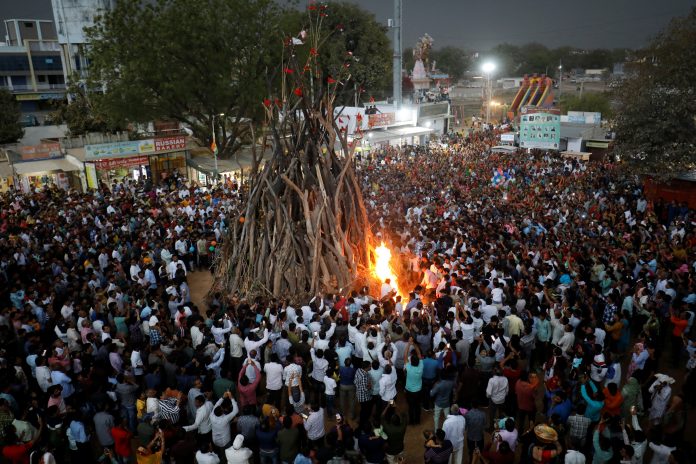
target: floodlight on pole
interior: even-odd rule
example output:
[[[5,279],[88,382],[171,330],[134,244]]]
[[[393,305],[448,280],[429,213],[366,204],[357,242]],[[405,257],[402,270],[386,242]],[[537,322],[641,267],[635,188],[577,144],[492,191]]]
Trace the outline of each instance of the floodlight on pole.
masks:
[[[495,63],[491,62],[484,62],[482,66],[482,71],[487,74],[488,74],[492,73],[495,69],[496,67]]]
[[[487,82],[487,90],[488,94],[486,114],[486,123],[488,124],[490,121],[490,111],[492,96],[491,74],[496,68],[495,63],[489,61],[483,63],[482,67],[482,71],[486,74]]]

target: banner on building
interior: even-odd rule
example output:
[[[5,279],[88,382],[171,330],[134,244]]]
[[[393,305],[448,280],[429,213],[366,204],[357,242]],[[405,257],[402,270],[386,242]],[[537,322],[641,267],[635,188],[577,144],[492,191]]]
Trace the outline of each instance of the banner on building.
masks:
[[[186,136],[161,137],[161,138],[119,142],[89,145],[85,145],[85,160],[97,160],[107,158],[111,158],[122,157],[132,155],[147,155],[159,152],[173,151],[186,149]]]
[[[169,151],[186,149],[186,145],[187,141],[185,136],[172,136],[170,137],[165,137],[154,139],[155,152]]]
[[[385,127],[395,124],[395,115],[392,111],[392,113],[380,113],[372,114],[368,115],[368,129],[376,128]]]
[[[148,156],[135,156],[131,157],[110,159],[96,160],[95,165],[96,169],[101,171],[105,170],[109,170],[121,168],[127,168],[149,164]]]
[[[21,161],[34,161],[52,159],[60,158],[63,156],[60,145],[59,143],[44,143],[36,145],[20,147]]]

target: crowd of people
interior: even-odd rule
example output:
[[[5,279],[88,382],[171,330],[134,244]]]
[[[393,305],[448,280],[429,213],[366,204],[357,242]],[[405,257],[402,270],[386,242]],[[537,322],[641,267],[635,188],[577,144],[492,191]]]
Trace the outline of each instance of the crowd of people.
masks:
[[[495,132],[477,132],[467,136],[452,135],[427,147],[386,148],[358,166],[368,212],[379,236],[394,250],[397,281],[387,280],[378,288],[319,294],[308,302],[211,294],[201,308],[190,300],[189,272],[210,269],[229,222],[244,200],[242,189],[230,184],[210,190],[175,182],[162,189],[141,183],[119,183],[109,190],[84,194],[51,188],[28,194],[13,192],[0,196],[0,441],[3,462],[47,464],[69,462],[212,464],[398,462],[455,463],[673,463],[695,462],[685,435],[687,411],[694,403],[696,348],[692,327],[696,310],[696,216],[684,205],[647,201],[638,180],[609,162],[580,162],[545,153],[492,154]],[[406,437],[423,441],[417,457]]]

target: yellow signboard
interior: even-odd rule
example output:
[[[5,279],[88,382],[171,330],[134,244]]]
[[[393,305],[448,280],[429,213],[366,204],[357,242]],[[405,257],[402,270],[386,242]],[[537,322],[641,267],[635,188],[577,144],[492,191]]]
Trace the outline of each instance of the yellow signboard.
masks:
[[[39,94],[24,94],[20,95],[16,95],[16,100],[19,101],[31,101],[40,100],[40,98]]]

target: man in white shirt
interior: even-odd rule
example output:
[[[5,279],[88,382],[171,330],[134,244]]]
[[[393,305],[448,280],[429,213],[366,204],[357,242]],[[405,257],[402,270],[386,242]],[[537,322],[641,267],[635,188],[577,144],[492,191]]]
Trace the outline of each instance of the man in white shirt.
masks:
[[[304,427],[307,433],[307,439],[311,442],[317,442],[323,438],[325,433],[324,418],[324,413],[323,408],[320,407],[318,403],[313,403],[308,416],[304,422]]]
[[[171,261],[167,266],[167,272],[169,279],[173,280],[175,277],[178,269],[183,269],[185,276],[187,271],[186,266],[183,261],[178,260],[178,255],[174,254]]]
[[[263,346],[268,340],[269,336],[269,332],[267,328],[264,328],[263,335],[259,340],[258,333],[251,332],[249,336],[244,339],[244,346],[248,354],[253,351],[258,352],[254,359],[259,360],[258,356],[259,348]]]
[[[217,455],[212,449],[212,445],[209,441],[201,444],[195,456],[196,460],[196,464],[220,464],[220,459]]]
[[[216,344],[224,344],[224,340],[225,334],[229,333],[232,329],[232,323],[226,315],[222,321],[218,320],[214,322],[211,332],[214,338]]]
[[[486,304],[483,305],[480,310],[483,320],[487,325],[490,321],[492,316],[497,315],[498,309],[495,305],[493,305],[491,297],[488,297],[485,302]]]
[[[381,411],[385,407],[387,403],[395,398],[397,394],[396,385],[397,375],[396,370],[390,363],[384,367],[383,372],[379,380],[379,395],[382,402],[383,402]]]
[[[204,340],[204,335],[201,329],[203,328],[204,324],[203,320],[199,319],[191,328],[190,333],[192,342],[192,346],[195,350]]]
[[[565,332],[557,344],[561,349],[565,357],[570,357],[570,351],[573,347],[575,339],[575,336],[571,325],[567,325],[565,328]]]
[[[195,399],[196,410],[194,423],[188,426],[184,426],[183,429],[188,432],[190,431],[197,430],[201,442],[206,442],[210,440],[212,433],[212,426],[210,418],[213,411],[213,404],[206,399],[204,395],[198,395]]]
[[[212,441],[214,446],[221,451],[230,446],[231,438],[231,432],[230,423],[236,416],[239,411],[238,405],[232,396],[231,392],[225,392],[224,396],[217,401],[213,407],[213,412],[210,416],[212,435]],[[226,414],[223,409],[222,405],[225,398],[231,401],[232,410]]]
[[[391,281],[388,277],[381,286],[380,299],[384,299],[385,297],[390,296],[391,297],[393,292],[395,292],[395,288],[391,285]]]
[[[442,424],[442,429],[445,433],[445,437],[452,443],[453,449],[450,461],[450,464],[461,464],[462,462],[464,445],[464,434],[466,422],[464,417],[460,413],[458,405],[453,404],[450,409],[450,413]]]
[[[498,417],[498,413],[504,404],[509,388],[508,379],[502,375],[500,368],[496,366],[493,373],[493,376],[489,379],[486,390],[486,396],[490,399],[489,412],[489,424],[492,424]]]
[[[283,385],[283,367],[280,363],[277,353],[272,353],[269,362],[264,365],[263,370],[266,375],[266,389],[268,393],[268,403],[275,405],[277,409],[280,408],[281,396]]]
[[[228,464],[237,464],[248,463],[250,458],[252,458],[253,454],[252,450],[248,448],[243,446],[244,440],[244,435],[238,434],[235,438],[232,446],[225,450],[225,455],[227,459]]]

